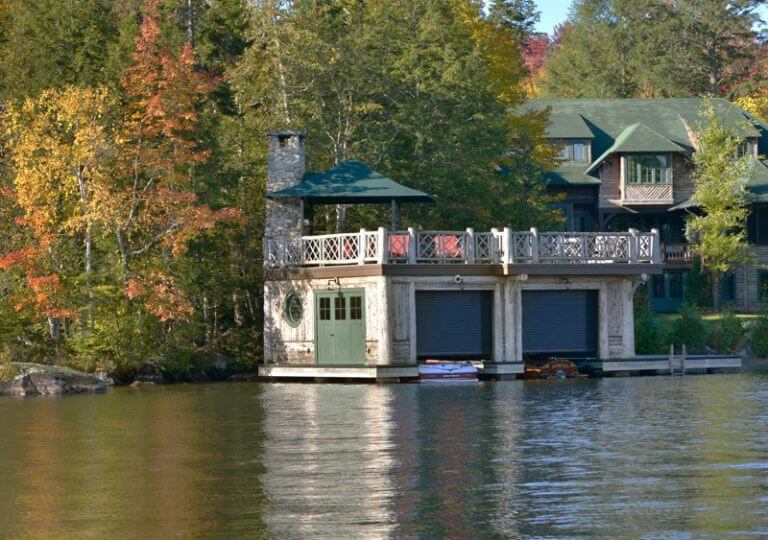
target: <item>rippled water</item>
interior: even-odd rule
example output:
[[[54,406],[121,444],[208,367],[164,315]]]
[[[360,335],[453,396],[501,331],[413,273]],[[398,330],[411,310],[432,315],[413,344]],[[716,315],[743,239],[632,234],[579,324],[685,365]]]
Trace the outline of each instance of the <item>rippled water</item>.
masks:
[[[752,373],[738,375],[632,378],[575,381],[482,383],[475,385],[374,385],[228,384],[115,390],[106,395],[54,399],[0,400],[0,536],[138,537],[213,536],[284,537],[537,537],[585,535],[666,538],[768,535],[768,374]]]

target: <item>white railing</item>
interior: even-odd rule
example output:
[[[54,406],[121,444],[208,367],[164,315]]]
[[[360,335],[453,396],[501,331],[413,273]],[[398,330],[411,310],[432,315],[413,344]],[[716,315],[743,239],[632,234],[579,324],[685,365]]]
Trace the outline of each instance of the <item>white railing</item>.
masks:
[[[488,232],[475,232],[472,228],[461,231],[417,231],[413,229],[389,231],[381,227],[376,231],[361,230],[357,233],[350,233],[314,236],[286,236],[265,238],[265,265],[272,267],[299,266],[326,266],[360,264],[537,264],[612,263],[661,263],[658,232],[642,233],[632,230],[625,233],[588,233],[554,232],[540,233],[535,229],[523,232],[493,229]]]

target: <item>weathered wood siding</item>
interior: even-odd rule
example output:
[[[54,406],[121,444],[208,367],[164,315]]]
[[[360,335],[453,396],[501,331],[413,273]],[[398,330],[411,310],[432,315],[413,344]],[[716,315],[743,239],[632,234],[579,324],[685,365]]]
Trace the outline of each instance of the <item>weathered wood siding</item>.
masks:
[[[762,308],[759,298],[759,276],[761,271],[768,269],[768,246],[756,245],[750,249],[755,262],[751,264],[735,266],[733,271],[735,288],[735,306],[738,310],[746,312],[755,313],[759,312]]]
[[[454,276],[418,276],[340,278],[341,289],[364,288],[366,305],[366,365],[415,365],[417,361],[415,291],[432,290],[483,290],[493,292],[493,351],[491,363],[522,362],[522,290],[597,290],[599,294],[599,354],[601,359],[634,357],[634,326],[632,307],[635,280],[631,277],[601,276],[570,277],[567,285],[557,276],[531,276],[522,280],[517,276],[464,276],[461,283],[456,283]],[[325,279],[304,280],[266,281],[265,286],[265,362],[312,366],[315,362],[315,318],[314,291],[337,290],[334,284]],[[292,290],[301,296],[305,307],[303,319],[297,327],[292,327],[283,317],[285,297]]]
[[[619,156],[613,155],[608,158],[602,165],[600,169],[601,189],[600,188],[599,204],[601,208],[614,206],[618,205],[621,197],[621,160]]]

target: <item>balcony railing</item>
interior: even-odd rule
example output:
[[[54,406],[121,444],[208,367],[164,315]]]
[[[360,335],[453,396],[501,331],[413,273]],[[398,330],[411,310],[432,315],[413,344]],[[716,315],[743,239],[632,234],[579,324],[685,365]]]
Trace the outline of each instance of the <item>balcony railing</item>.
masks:
[[[461,231],[440,231],[388,230],[381,228],[376,231],[313,236],[282,236],[264,238],[265,265],[269,267],[326,266],[361,264],[538,264],[611,263],[662,263],[657,231],[643,233],[632,230],[625,233],[541,233],[534,229],[522,232],[494,229],[488,232],[475,232],[472,228]]]
[[[664,258],[665,262],[689,262],[693,260],[693,256],[689,244],[677,243],[679,244],[665,244],[663,247]]]

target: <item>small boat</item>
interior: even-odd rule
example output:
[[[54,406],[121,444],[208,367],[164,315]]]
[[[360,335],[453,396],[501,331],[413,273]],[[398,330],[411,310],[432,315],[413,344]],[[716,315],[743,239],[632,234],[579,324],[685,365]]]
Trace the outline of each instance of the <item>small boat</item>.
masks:
[[[473,382],[478,380],[478,369],[472,362],[456,362],[433,360],[428,360],[423,364],[419,365],[419,372],[420,382]]]
[[[525,364],[524,378],[529,379],[555,379],[580,378],[587,375],[580,374],[576,365],[573,361],[563,359],[552,358],[541,360],[528,360]]]

